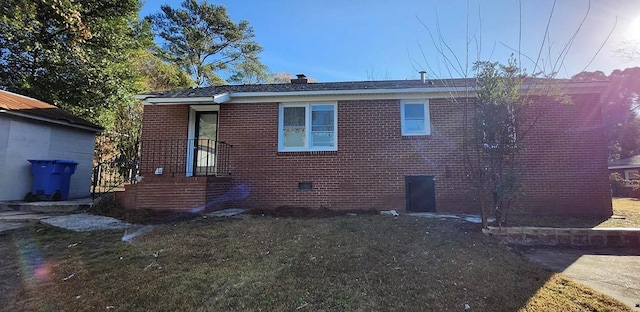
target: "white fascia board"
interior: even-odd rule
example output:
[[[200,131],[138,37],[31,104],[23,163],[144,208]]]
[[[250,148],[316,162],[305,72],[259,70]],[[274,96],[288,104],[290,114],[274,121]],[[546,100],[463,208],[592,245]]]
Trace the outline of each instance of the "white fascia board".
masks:
[[[303,96],[326,95],[348,95],[381,94],[412,93],[430,93],[463,91],[472,88],[457,87],[455,88],[439,87],[437,88],[415,88],[393,89],[374,89],[336,90],[306,91],[275,92],[238,92],[232,93],[232,98],[245,97],[268,97],[291,96]]]
[[[215,103],[224,103],[230,100],[231,98],[229,94],[230,93],[224,93],[222,94],[214,95],[213,99]]]
[[[79,124],[52,119],[47,118],[38,116],[35,116],[14,111],[0,110],[0,113],[3,113],[23,118],[41,121],[54,124],[66,126],[76,128],[93,132],[98,133],[102,133],[103,130],[96,128]]]
[[[640,166],[638,165],[623,165],[621,166],[609,166],[608,168],[609,170],[618,169],[632,169],[630,168],[636,169],[640,168]]]
[[[415,99],[460,97],[475,96],[475,92],[469,88],[410,88],[406,89],[398,89],[346,90],[312,91],[290,92],[259,92],[251,93],[247,92],[241,93],[230,93],[231,99],[227,103],[252,103],[275,102],[321,101],[367,100],[386,99]]]
[[[175,98],[171,97],[167,98],[159,97],[153,97],[149,98],[145,98],[143,104],[147,105],[150,104],[166,105],[187,104],[215,104],[214,97],[185,97]]]

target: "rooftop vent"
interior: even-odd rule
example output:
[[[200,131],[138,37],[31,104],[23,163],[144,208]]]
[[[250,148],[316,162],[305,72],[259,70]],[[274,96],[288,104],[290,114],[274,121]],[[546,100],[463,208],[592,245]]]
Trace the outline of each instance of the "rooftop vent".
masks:
[[[422,82],[422,83],[426,83],[426,71],[421,71],[419,72],[420,74],[420,78]]]
[[[295,79],[291,79],[291,83],[294,84],[307,84],[308,82],[308,81],[307,77],[303,74],[296,74],[297,78]]]

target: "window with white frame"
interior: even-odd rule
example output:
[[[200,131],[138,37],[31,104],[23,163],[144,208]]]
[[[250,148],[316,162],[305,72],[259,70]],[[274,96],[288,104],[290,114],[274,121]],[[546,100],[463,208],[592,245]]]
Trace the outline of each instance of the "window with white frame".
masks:
[[[403,136],[430,135],[430,126],[429,105],[428,100],[401,100],[401,130]]]
[[[640,180],[639,170],[635,169],[633,170],[626,170],[624,171],[625,177],[625,185],[628,186],[633,186],[634,183],[632,182],[635,180]]]
[[[280,104],[279,113],[279,129],[278,134],[279,140],[278,151],[337,151],[337,103],[297,103],[295,104]]]

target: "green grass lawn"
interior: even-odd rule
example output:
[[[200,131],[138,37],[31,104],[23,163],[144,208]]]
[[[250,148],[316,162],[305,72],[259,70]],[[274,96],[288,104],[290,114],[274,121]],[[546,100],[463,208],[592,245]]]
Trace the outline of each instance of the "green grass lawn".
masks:
[[[458,221],[372,215],[361,215],[356,217],[300,218],[253,217],[245,219],[198,219],[160,226],[128,243],[121,241],[122,232],[76,233],[39,225],[31,229],[16,230],[0,236],[0,302],[0,310],[7,311],[396,311],[465,311],[465,304],[473,311],[631,311],[621,303],[532,264],[504,245],[493,242],[481,234],[477,226]]]
[[[614,213],[614,218],[609,219],[605,222],[598,227],[636,227],[640,228],[640,200],[633,198],[613,198],[612,201]]]

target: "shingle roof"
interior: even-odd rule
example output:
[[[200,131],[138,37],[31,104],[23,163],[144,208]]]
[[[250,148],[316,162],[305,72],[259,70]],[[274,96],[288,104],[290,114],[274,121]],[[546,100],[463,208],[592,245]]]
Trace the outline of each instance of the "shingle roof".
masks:
[[[6,91],[0,90],[0,112],[4,111],[16,115],[20,115],[29,118],[33,118],[66,125],[73,127],[90,128],[86,130],[92,130],[97,132],[104,129],[100,126],[85,120],[45,102],[32,98]]]
[[[265,84],[231,85],[213,86],[148,93],[144,96],[166,98],[205,97],[227,93],[239,93],[244,92],[248,93],[269,92],[295,92],[345,90],[403,89],[420,88],[436,88],[440,87],[453,88],[458,87],[473,86],[476,80],[473,78],[457,78],[455,79],[433,79],[427,80],[425,84],[420,80],[393,80],[371,81],[334,82],[312,83],[299,83]],[[565,79],[555,79],[554,83],[581,83]],[[534,83],[542,79],[529,79],[527,83]]]
[[[198,88],[192,88],[152,93],[146,94],[155,97],[199,97],[234,92],[287,92],[310,91],[349,90],[391,89],[419,88],[430,87],[457,87],[464,86],[474,80],[466,79],[443,79],[439,80],[430,80],[424,83],[420,80],[400,80],[366,81],[336,82],[312,83],[306,83],[296,84],[292,83],[272,84],[227,85]]]
[[[640,155],[636,155],[631,157],[614,161],[608,163],[608,167],[611,169],[620,168],[633,168],[640,167]]]

